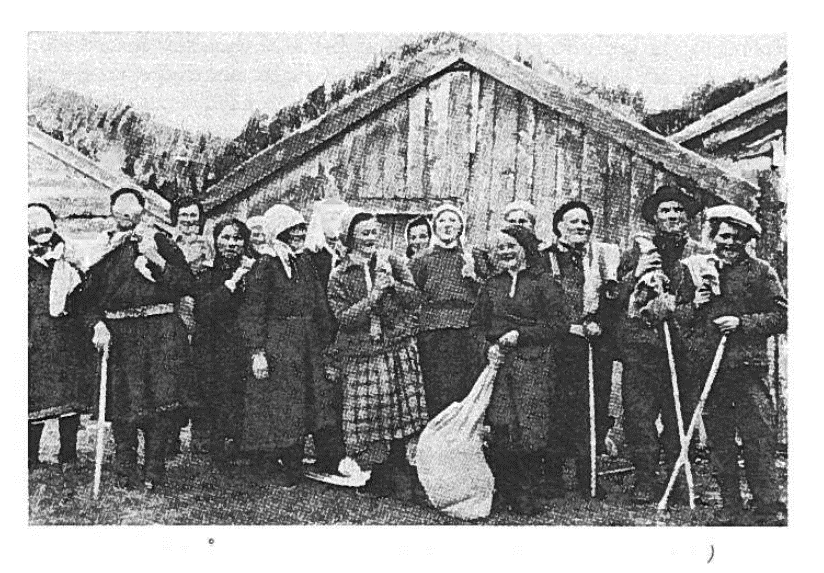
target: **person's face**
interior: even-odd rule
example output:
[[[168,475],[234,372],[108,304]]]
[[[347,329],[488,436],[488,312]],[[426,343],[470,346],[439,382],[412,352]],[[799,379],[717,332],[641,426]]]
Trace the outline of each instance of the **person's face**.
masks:
[[[28,234],[30,239],[34,242],[40,244],[45,244],[51,239],[54,233],[54,224],[49,215],[45,210],[38,208],[33,208],[29,210],[28,223]]]
[[[578,246],[588,242],[592,231],[592,227],[587,214],[583,209],[576,208],[567,211],[559,222],[558,227],[560,234],[560,240],[565,243],[572,246]]]
[[[748,235],[741,227],[724,222],[720,222],[717,233],[713,236],[714,252],[719,258],[726,263],[732,263],[738,260],[744,254]]]
[[[371,256],[377,249],[379,234],[378,221],[374,219],[369,219],[360,222],[356,225],[352,233],[353,245],[353,250],[357,253],[363,256]]]
[[[296,253],[301,252],[304,246],[307,233],[307,226],[304,224],[300,224],[286,231],[286,242],[291,249]]]
[[[449,244],[457,240],[460,234],[462,225],[460,218],[457,214],[451,211],[443,211],[434,222],[434,227],[435,233],[442,242]]]
[[[235,259],[241,256],[243,251],[244,243],[243,237],[238,229],[235,225],[231,224],[224,227],[217,236],[216,243],[216,248],[219,255],[228,259]]]
[[[429,246],[430,238],[431,237],[429,229],[427,225],[420,224],[414,226],[409,229],[409,237],[408,241],[409,245],[412,249],[413,253],[417,253]]]
[[[139,223],[143,214],[143,208],[137,198],[131,194],[124,194],[117,198],[112,208],[112,215],[119,231],[129,231],[135,228]]]
[[[493,253],[498,266],[502,269],[507,270],[512,270],[517,269],[523,259],[523,250],[519,243],[513,238],[505,233],[501,233],[496,242]]]
[[[197,234],[199,231],[200,211],[197,205],[191,205],[181,208],[178,212],[178,228],[181,233],[188,235]]]
[[[656,227],[658,231],[670,234],[679,234],[684,232],[688,223],[687,214],[683,204],[678,201],[664,201],[659,204],[656,213]]]
[[[518,225],[534,232],[534,226],[531,219],[525,211],[521,210],[513,210],[506,214],[505,221],[509,224]]]
[[[253,246],[261,246],[267,242],[266,234],[264,230],[262,225],[255,225],[250,228],[250,241]]]

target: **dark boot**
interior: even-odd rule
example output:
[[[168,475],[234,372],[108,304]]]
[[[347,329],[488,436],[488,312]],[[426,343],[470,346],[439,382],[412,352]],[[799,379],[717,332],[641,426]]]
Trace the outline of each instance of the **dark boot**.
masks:
[[[561,498],[565,496],[566,490],[563,478],[564,461],[563,457],[551,455],[547,455],[542,461],[543,471],[542,495],[547,499]]]
[[[60,450],[58,456],[58,461],[62,464],[71,464],[77,462],[77,434],[79,427],[79,415],[72,415],[74,416],[60,417],[59,422]]]
[[[272,477],[276,486],[284,488],[294,488],[300,481],[303,474],[302,457],[302,444],[297,444],[281,450],[279,455],[280,459],[280,464],[279,471],[276,471]]]
[[[370,477],[366,484],[359,490],[363,493],[367,493],[377,497],[388,497],[392,495],[394,489],[393,476],[393,470],[388,460],[386,462],[378,464],[374,464],[372,468]]]
[[[316,461],[313,470],[318,473],[339,475],[338,468],[341,461],[345,456],[345,448],[340,430],[336,428],[324,428],[314,432],[313,437]]]
[[[757,508],[762,506],[770,508],[779,501],[779,494],[775,466],[775,441],[771,439],[757,439],[744,441],[744,450],[745,472],[748,484],[753,495],[753,506]],[[768,513],[773,512],[769,509]]]
[[[576,492],[582,497],[586,499],[592,498],[591,483],[590,479],[591,475],[590,459],[588,458],[576,458]],[[597,481],[597,474],[596,479],[595,499],[605,499],[606,493],[602,486]]]
[[[175,433],[179,434],[179,421],[170,417],[158,420],[144,428],[144,439],[145,443],[144,458],[144,467],[145,485],[148,490],[156,490],[165,484],[166,472],[165,462],[167,455],[167,449],[172,442],[171,438]]]
[[[112,427],[115,440],[115,456],[113,470],[119,486],[128,489],[139,489],[143,484],[137,466],[137,428],[134,424],[121,422],[113,422]]]
[[[651,456],[645,456],[637,455],[633,461],[635,468],[634,474],[635,478],[632,494],[632,501],[637,504],[642,505],[648,504],[658,500],[660,491],[658,484],[656,470],[657,463],[654,462]]]
[[[36,423],[28,423],[28,467],[30,471],[41,465],[39,458],[40,443],[45,423],[40,422]]]
[[[512,455],[512,457],[516,471],[514,476],[515,488],[514,502],[511,506],[512,510],[520,515],[531,516],[537,515],[541,509],[536,499],[536,472],[540,470],[540,465],[535,463],[536,457],[526,454]]]

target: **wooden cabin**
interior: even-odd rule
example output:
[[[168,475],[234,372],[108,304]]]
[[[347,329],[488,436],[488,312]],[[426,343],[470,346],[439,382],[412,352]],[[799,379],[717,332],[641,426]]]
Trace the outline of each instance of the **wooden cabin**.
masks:
[[[750,183],[693,152],[503,56],[462,37],[453,34],[442,44],[427,50],[365,90],[341,101],[336,107],[243,163],[210,189],[204,201],[209,219],[258,215],[276,203],[286,203],[309,215],[313,201],[332,196],[377,212],[390,231],[386,239],[393,248],[403,249],[403,230],[409,217],[427,212],[443,201],[454,201],[467,212],[469,240],[478,243],[500,224],[500,208],[514,199],[531,200],[538,210],[537,234],[544,239],[551,238],[551,215],[561,203],[576,197],[589,203],[596,216],[594,233],[600,239],[623,244],[643,225],[638,214],[641,201],[667,181],[694,190],[707,205],[730,201],[747,207],[758,190]]]
[[[75,149],[66,145],[31,126],[28,132],[28,175],[29,201],[47,204],[57,215],[57,231],[68,240],[82,243],[91,241],[109,225],[110,207],[110,194],[122,186],[140,187],[125,175],[108,171]],[[158,194],[144,190],[148,221],[167,231],[171,228],[169,216],[169,203]]]

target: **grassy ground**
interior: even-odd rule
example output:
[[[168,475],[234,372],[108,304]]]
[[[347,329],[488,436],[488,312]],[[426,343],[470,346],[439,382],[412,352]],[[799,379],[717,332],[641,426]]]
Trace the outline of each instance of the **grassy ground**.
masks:
[[[212,525],[319,524],[381,524],[444,525],[465,523],[427,508],[391,499],[380,499],[345,488],[338,488],[307,480],[294,489],[279,489],[266,480],[252,477],[246,468],[240,467],[221,473],[205,457],[189,454],[184,433],[184,452],[168,463],[168,487],[158,494],[128,491],[115,486],[105,464],[100,499],[92,500],[92,485],[95,429],[85,418],[78,439],[80,462],[76,467],[62,468],[55,463],[58,446],[56,423],[47,424],[41,449],[41,459],[52,462],[29,473],[29,515],[31,524],[159,524]],[[527,518],[494,507],[492,516],[478,523],[496,525],[708,525],[720,500],[717,487],[710,477],[707,463],[695,465],[696,488],[705,503],[692,512],[687,508],[676,508],[665,518],[658,518],[654,507],[638,507],[631,504],[626,494],[629,477],[623,476],[602,480],[609,496],[603,501],[585,501],[569,492],[566,498],[548,502],[538,516]],[[786,463],[779,459],[783,498],[786,494]],[[113,447],[109,442],[108,455]]]

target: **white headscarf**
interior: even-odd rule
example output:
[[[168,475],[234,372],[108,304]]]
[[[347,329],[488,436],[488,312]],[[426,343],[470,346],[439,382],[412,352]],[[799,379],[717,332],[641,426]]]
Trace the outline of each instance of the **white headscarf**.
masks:
[[[333,197],[314,202],[312,215],[307,230],[306,249],[313,252],[318,252],[325,249],[337,258],[337,254],[328,244],[328,237],[337,237],[340,226],[342,216],[349,208],[348,204],[339,198]]]
[[[461,225],[461,229],[456,239],[456,243],[461,252],[464,263],[462,270],[462,274],[467,277],[475,280],[479,280],[475,272],[475,260],[471,250],[464,245],[464,236],[466,229],[466,224],[465,217],[460,208],[453,204],[449,203],[443,203],[434,210],[432,218],[432,236],[431,245],[446,248],[451,248],[443,243],[436,232],[437,222],[440,215],[445,212],[451,212],[457,215]]]
[[[280,260],[288,277],[292,278],[292,268],[290,258],[295,257],[296,253],[285,243],[277,239],[278,235],[291,228],[301,224],[306,224],[304,217],[296,210],[286,205],[278,204],[265,211],[263,224],[268,240],[268,244],[258,250],[263,254],[268,254]]]
[[[81,282],[78,271],[66,260],[65,253],[66,245],[65,241],[61,241],[40,257],[31,256],[35,261],[47,267],[49,266],[48,261],[53,260],[54,262],[50,279],[49,302],[49,312],[51,317],[59,317],[66,313],[65,307],[67,297]],[[28,227],[30,231],[37,229],[50,229],[55,233],[55,224],[50,215],[45,209],[37,206],[28,208]]]

